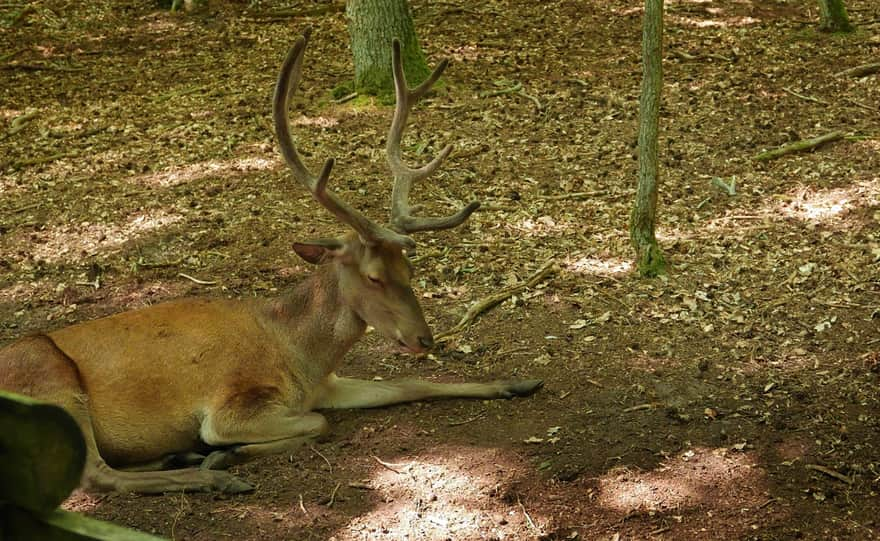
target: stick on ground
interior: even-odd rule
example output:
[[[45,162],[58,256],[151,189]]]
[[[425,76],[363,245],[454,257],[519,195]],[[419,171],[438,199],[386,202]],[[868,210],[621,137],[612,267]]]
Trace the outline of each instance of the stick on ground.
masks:
[[[450,329],[442,332],[435,336],[435,341],[440,342],[446,341],[450,337],[460,332],[476,320],[479,316],[522,290],[533,287],[550,275],[556,272],[555,260],[551,258],[546,262],[534,273],[527,280],[501,290],[475,302],[471,305],[467,312],[457,324]]]
[[[839,76],[860,77],[880,72],[880,63],[870,63],[853,67],[839,72],[834,75]]]
[[[844,136],[843,132],[838,131],[834,131],[824,135],[810,139],[806,139],[794,142],[775,149],[760,153],[752,158],[756,161],[765,161],[777,158],[787,154],[813,149],[823,144],[843,138]]]

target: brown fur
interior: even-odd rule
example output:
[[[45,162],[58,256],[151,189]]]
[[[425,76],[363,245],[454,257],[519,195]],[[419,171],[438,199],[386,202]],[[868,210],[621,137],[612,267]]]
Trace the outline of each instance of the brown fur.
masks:
[[[287,451],[326,431],[326,420],[310,410],[321,407],[369,407],[442,396],[510,397],[509,384],[472,384],[446,385],[423,382],[375,382],[336,378],[334,370],[346,352],[363,333],[367,323],[414,351],[430,341],[430,332],[409,283],[412,271],[400,249],[392,246],[366,246],[353,234],[328,256],[330,261],[285,297],[265,300],[182,299],[63,328],[44,335],[28,336],[0,350],[0,387],[59,404],[74,416],[86,437],[90,454],[83,484],[95,489],[152,492],[175,490],[247,490],[249,486],[223,472],[196,470],[125,472],[107,466],[163,465],[169,457],[214,449],[202,468],[222,468],[263,454]]]

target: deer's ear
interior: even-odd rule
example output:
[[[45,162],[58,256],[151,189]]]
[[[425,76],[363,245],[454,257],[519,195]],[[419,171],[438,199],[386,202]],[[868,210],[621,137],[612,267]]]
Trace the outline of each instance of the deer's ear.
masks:
[[[301,258],[310,263],[315,264],[323,264],[340,255],[344,252],[345,245],[342,241],[335,239],[321,240],[293,243],[293,249]]]

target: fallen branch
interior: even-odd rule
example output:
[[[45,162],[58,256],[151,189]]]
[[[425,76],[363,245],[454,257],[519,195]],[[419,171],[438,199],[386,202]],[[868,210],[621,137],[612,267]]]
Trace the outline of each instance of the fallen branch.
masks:
[[[341,12],[345,10],[345,3],[331,3],[326,5],[317,7],[312,9],[279,9],[262,12],[254,12],[246,13],[246,18],[254,20],[262,20],[275,21],[293,18],[320,16],[330,13]]]
[[[546,262],[534,273],[527,280],[501,290],[473,303],[459,322],[450,329],[440,333],[435,337],[435,341],[440,342],[446,341],[451,336],[460,332],[476,320],[479,316],[522,290],[533,287],[550,275],[556,272],[555,260],[552,258]]]
[[[860,108],[862,108],[875,113],[880,112],[880,110],[876,107],[872,107],[850,98],[846,98],[846,101]]]
[[[31,203],[14,208],[7,211],[13,214],[17,214],[41,206],[42,202],[34,202],[36,203]]]
[[[810,470],[819,472],[826,475],[848,484],[853,484],[853,479],[847,476],[829,468],[816,464],[806,464],[805,467]]]
[[[498,96],[512,93],[516,93],[522,90],[522,85],[520,82],[516,82],[513,86],[505,89],[494,91],[487,91],[479,93],[478,96],[482,98],[494,97]]]
[[[80,153],[76,151],[72,151],[70,152],[63,152],[47,156],[17,161],[10,164],[14,170],[18,170],[24,167],[36,165],[40,165],[58,160],[64,158],[76,156]]]
[[[541,195],[537,196],[538,199],[551,201],[574,200],[587,200],[606,195],[608,191],[602,190],[601,191],[581,192],[576,192],[554,195]]]
[[[880,72],[880,63],[870,63],[853,67],[836,73],[835,76],[839,76],[860,77]]]
[[[359,95],[358,92],[353,92],[349,94],[348,94],[337,99],[332,100],[332,102],[336,104],[340,104],[345,103],[355,98]]]
[[[15,134],[24,129],[28,122],[38,116],[38,112],[34,111],[29,113],[23,114],[18,116],[13,119],[8,130],[6,134],[7,137]]]
[[[6,63],[0,67],[0,69],[7,70],[13,70],[36,71],[49,70],[67,72],[75,72],[84,71],[88,68],[80,67],[71,67],[48,64],[40,63],[36,64],[22,63]]]
[[[777,158],[787,154],[813,149],[823,144],[843,138],[844,136],[843,132],[838,131],[834,131],[827,134],[817,137],[811,139],[807,139],[788,144],[778,148],[761,153],[752,158],[756,161],[765,161]]]

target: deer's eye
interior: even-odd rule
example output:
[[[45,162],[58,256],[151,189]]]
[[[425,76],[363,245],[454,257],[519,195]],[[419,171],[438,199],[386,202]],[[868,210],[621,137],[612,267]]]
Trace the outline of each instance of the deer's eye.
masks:
[[[378,277],[368,275],[367,277],[370,283],[374,286],[379,287],[383,287],[384,285],[383,281]]]

